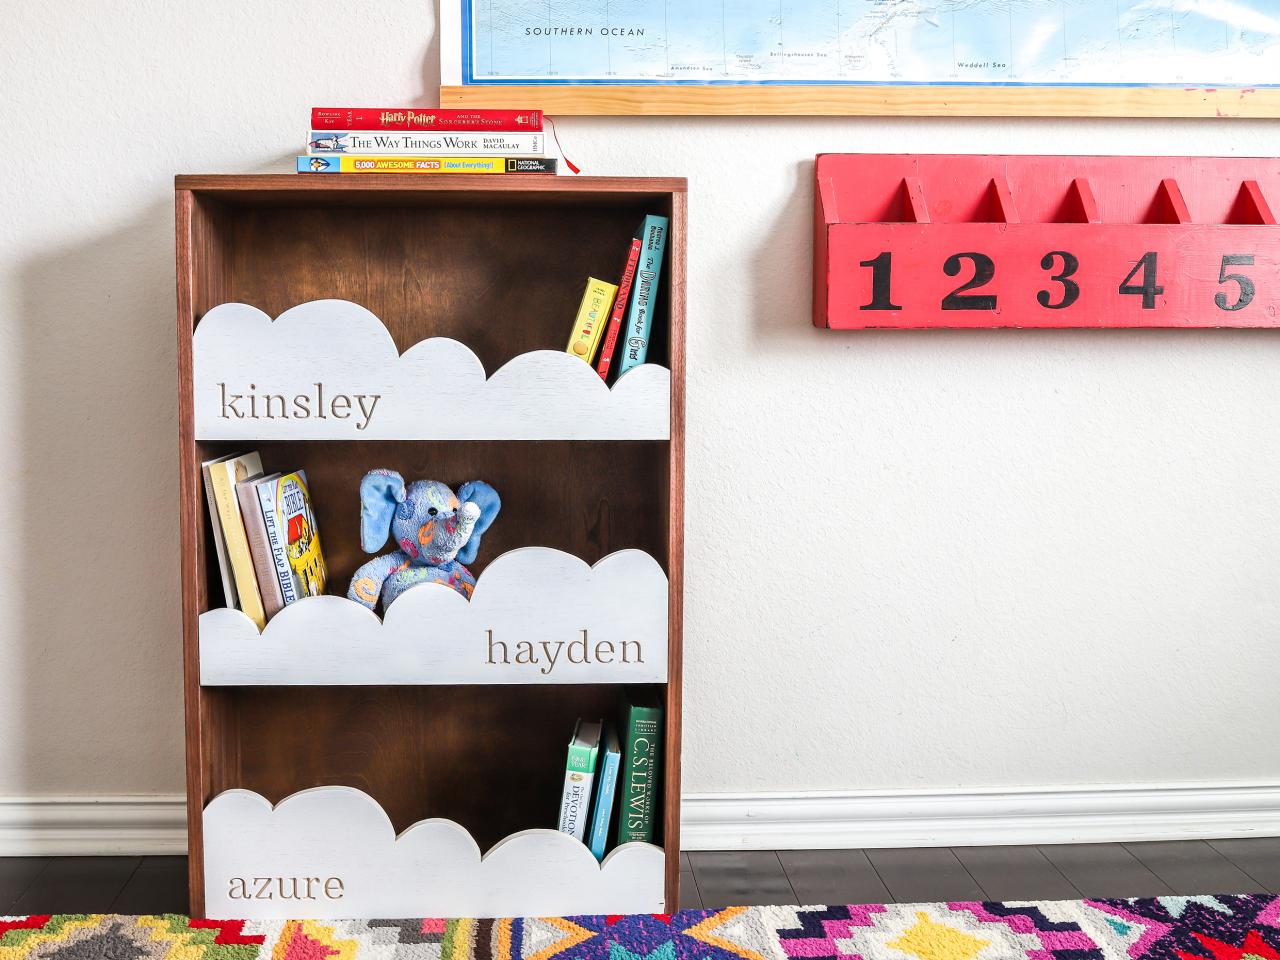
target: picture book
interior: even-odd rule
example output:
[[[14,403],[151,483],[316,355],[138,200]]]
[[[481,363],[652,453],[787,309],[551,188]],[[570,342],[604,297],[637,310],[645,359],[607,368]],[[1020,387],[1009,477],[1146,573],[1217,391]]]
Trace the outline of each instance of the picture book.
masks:
[[[561,801],[558,830],[571,835],[580,841],[584,840],[592,791],[592,787],[597,765],[602,725],[601,721],[585,721],[578,719],[568,747],[564,784]]]
[[[226,542],[219,519],[214,488],[210,469],[212,465],[230,460],[239,454],[233,454],[202,462],[202,472],[210,523],[211,537],[214,542],[226,607],[233,609],[239,608],[234,579],[227,554]]]
[[[309,494],[305,473],[298,471],[257,484],[256,488],[275,573],[281,589],[282,603],[286,605],[304,597],[323,594],[326,577],[326,569],[317,525]]]
[[[620,764],[620,747],[616,725],[610,723],[605,726],[599,763],[595,797],[593,805],[588,846],[597,860],[602,861],[605,855],[616,794],[616,787]]]
[[[588,278],[586,286],[566,349],[568,353],[581,359],[590,364],[593,360],[618,290],[617,286],[595,278]]]
[[[597,371],[602,379],[608,380],[616,346],[633,283],[641,249],[641,241],[638,237],[632,239],[619,283],[613,306],[603,337],[597,364]]]
[[[263,606],[265,619],[269,621],[284,605],[280,583],[277,576],[263,514],[259,502],[257,488],[260,483],[273,481],[280,474],[273,474],[265,477],[255,478],[237,483],[236,490],[247,539]]]
[[[225,543],[226,553],[234,582],[239,607],[261,630],[265,625],[265,615],[237,495],[235,484],[262,475],[261,457],[257,451],[210,463],[208,467],[217,510],[217,516]]]
[[[662,264],[666,246],[668,218],[656,215],[650,215],[645,218],[641,231],[642,248],[622,333],[623,349],[618,372],[620,376],[632,368],[645,362],[650,341]]]
[[[642,690],[626,688],[621,722],[623,755],[620,777],[621,794],[617,832],[617,844],[636,841],[653,842],[657,810],[657,799],[660,792],[663,742],[663,709],[657,696]]]

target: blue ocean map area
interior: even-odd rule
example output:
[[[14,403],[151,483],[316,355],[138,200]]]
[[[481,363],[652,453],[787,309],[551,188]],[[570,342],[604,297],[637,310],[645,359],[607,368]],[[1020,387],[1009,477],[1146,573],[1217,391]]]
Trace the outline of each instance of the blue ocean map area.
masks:
[[[804,83],[1265,86],[1280,84],[1280,0],[772,0],[462,0],[463,80],[467,83],[658,83],[771,84]]]

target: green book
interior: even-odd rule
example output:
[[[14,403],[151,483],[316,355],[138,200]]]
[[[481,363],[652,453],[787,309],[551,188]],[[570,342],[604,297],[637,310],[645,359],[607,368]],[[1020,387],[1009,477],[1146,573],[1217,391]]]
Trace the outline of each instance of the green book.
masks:
[[[579,718],[568,747],[564,785],[560,809],[558,830],[571,835],[581,841],[585,838],[593,782],[597,766],[602,727],[602,721],[585,722]]]
[[[617,844],[637,841],[652,842],[658,813],[658,801],[661,791],[661,764],[663,749],[663,709],[656,695],[628,688],[625,692],[620,728],[622,732],[623,756],[619,787],[621,796],[617,832]]]

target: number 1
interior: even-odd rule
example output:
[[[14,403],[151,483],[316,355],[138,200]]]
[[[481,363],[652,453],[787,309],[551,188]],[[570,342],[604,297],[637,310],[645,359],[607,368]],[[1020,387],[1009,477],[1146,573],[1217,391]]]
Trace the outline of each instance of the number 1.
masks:
[[[886,250],[873,259],[860,262],[859,266],[872,268],[872,298],[870,302],[858,308],[863,311],[901,311],[902,307],[892,303],[891,292],[891,280],[892,254]]]

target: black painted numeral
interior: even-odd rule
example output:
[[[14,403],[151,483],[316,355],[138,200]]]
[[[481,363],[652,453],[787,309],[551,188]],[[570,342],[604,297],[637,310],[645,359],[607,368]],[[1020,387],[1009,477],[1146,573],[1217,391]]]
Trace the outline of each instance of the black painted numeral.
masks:
[[[1081,294],[1079,284],[1071,278],[1079,270],[1080,262],[1076,256],[1066,251],[1051,251],[1042,258],[1040,265],[1043,270],[1053,270],[1056,259],[1060,259],[1062,264],[1061,271],[1051,276],[1050,280],[1059,283],[1062,287],[1062,296],[1058,302],[1052,302],[1051,291],[1043,290],[1037,293],[1037,300],[1042,307],[1055,310],[1068,308],[1076,302]]]
[[[1157,284],[1158,265],[1156,252],[1147,252],[1136,264],[1119,286],[1119,293],[1125,295],[1142,295],[1142,309],[1149,310],[1156,308],[1156,298],[1164,293],[1164,287]],[[1140,270],[1142,271],[1142,281],[1139,286],[1131,283]]]
[[[985,254],[973,252],[965,252],[952,255],[944,262],[943,270],[948,277],[956,277],[961,273],[963,260],[967,260],[973,265],[973,277],[942,299],[941,309],[945,311],[956,310],[969,310],[994,311],[997,306],[997,298],[995,294],[973,295],[965,292],[987,285],[995,276],[995,265],[991,258]]]
[[[1226,292],[1218,292],[1215,296],[1215,303],[1218,308],[1225,311],[1236,311],[1246,308],[1253,300],[1256,293],[1256,286],[1252,279],[1240,273],[1227,273],[1228,266],[1253,266],[1255,262],[1255,255],[1224,255],[1220,269],[1219,283],[1235,282],[1238,286],[1239,294],[1234,302],[1228,302]]]
[[[892,303],[891,289],[892,256],[891,252],[883,252],[873,259],[860,262],[860,266],[872,269],[872,301],[858,308],[863,311],[901,311],[902,307]]]

